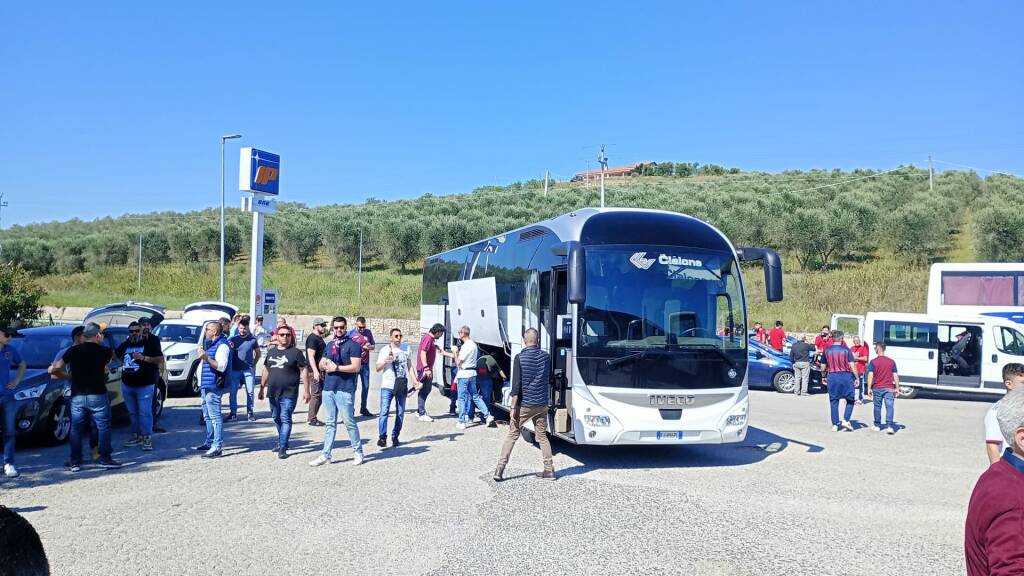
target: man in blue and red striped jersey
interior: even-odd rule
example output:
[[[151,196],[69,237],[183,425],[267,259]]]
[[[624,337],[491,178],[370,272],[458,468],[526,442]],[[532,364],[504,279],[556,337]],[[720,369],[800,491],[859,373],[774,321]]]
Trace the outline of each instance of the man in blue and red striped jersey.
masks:
[[[855,384],[857,377],[857,367],[855,357],[849,348],[841,344],[843,340],[843,332],[834,329],[831,333],[831,344],[822,351],[823,363],[827,365],[828,375],[828,390],[830,402],[830,413],[833,432],[843,428],[852,432],[853,427],[850,421],[852,415],[855,399]],[[839,420],[839,400],[846,400],[843,419]]]

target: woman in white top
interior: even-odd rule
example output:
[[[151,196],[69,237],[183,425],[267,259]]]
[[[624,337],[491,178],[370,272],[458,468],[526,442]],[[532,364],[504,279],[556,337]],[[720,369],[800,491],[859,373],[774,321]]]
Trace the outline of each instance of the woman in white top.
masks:
[[[408,375],[413,372],[412,359],[407,345],[402,344],[402,331],[397,328],[391,328],[389,343],[378,351],[376,371],[382,374],[381,385],[380,412],[378,419],[378,438],[377,445],[382,448],[386,447],[388,420],[388,413],[393,398],[395,403],[395,422],[392,434],[392,446],[398,446],[400,434],[404,420],[405,404],[408,393]],[[422,384],[415,382],[414,389],[418,390]]]

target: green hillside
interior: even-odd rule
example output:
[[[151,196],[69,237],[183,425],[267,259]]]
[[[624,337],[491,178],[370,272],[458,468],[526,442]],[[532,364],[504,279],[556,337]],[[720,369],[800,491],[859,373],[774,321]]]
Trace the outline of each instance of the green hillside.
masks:
[[[763,302],[759,269],[748,270],[752,319],[784,319],[791,328],[806,329],[820,325],[832,311],[861,312],[871,309],[923,310],[928,263],[939,260],[1024,260],[1024,216],[1015,206],[1024,195],[1024,180],[999,175],[983,179],[971,172],[936,173],[932,192],[926,171],[907,166],[884,174],[867,170],[766,173],[730,173],[689,164],[662,164],[643,168],[648,175],[607,182],[606,199],[609,206],[661,208],[690,214],[715,224],[738,245],[767,245],[782,252],[786,266],[786,302],[770,305]],[[279,288],[285,312],[333,313],[412,317],[418,315],[419,263],[424,256],[600,201],[597,184],[556,183],[545,196],[540,180],[503,187],[485,187],[463,195],[310,207],[286,203],[268,220],[266,234],[269,257],[265,286]],[[91,305],[127,298],[144,299],[175,307],[197,299],[214,297],[217,291],[218,211],[138,215],[85,222],[77,220],[15,227],[0,232],[4,258],[17,261],[40,277],[47,291],[46,305]],[[229,209],[227,235],[229,300],[247,301],[249,215]],[[355,266],[361,229],[365,259],[362,300],[357,299]],[[136,290],[135,266],[139,234],[143,235],[143,290]]]

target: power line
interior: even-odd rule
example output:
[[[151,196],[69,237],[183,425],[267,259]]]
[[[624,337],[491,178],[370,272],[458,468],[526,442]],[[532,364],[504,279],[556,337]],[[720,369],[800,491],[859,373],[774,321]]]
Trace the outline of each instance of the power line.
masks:
[[[1010,176],[1020,178],[1024,178],[1024,176],[1009,172],[996,170],[992,170],[964,165],[936,159],[934,159],[933,162],[961,168],[964,168],[978,172],[985,172]]]

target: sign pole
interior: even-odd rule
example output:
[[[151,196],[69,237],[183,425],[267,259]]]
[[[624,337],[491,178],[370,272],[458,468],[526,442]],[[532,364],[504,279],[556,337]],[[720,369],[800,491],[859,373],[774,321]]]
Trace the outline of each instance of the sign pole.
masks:
[[[254,211],[253,216],[251,253],[250,304],[250,315],[254,322],[256,316],[261,313],[259,304],[262,299],[263,251],[264,239],[264,213]]]

